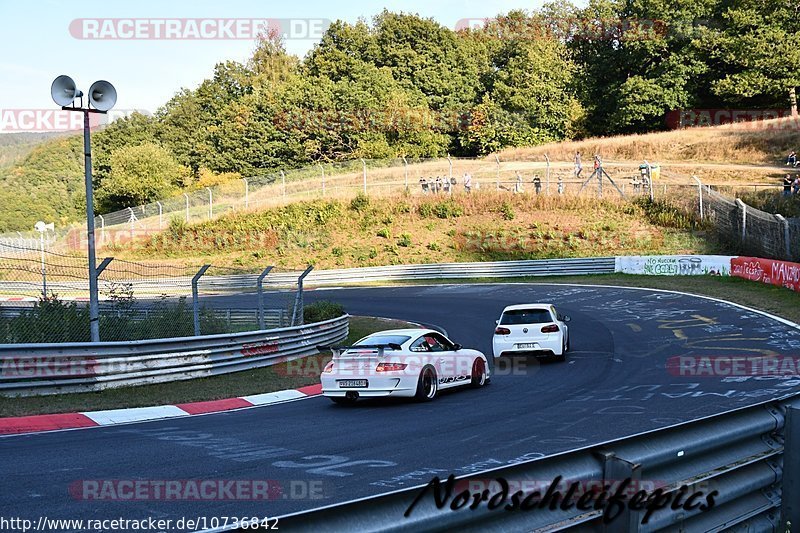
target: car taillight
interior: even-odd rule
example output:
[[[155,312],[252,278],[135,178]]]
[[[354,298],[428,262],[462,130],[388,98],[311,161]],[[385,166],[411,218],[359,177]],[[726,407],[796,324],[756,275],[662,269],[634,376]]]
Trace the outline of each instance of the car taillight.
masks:
[[[559,326],[556,324],[550,324],[552,325],[548,325],[541,328],[541,332],[544,333],[554,333],[559,331]]]
[[[387,363],[379,363],[376,368],[376,372],[381,372],[402,371],[409,365],[401,363]]]
[[[333,370],[334,365],[333,361],[329,361],[323,370],[323,373],[331,373]]]
[[[507,335],[511,334],[511,333],[510,329],[502,327],[497,327],[495,330],[495,335]]]

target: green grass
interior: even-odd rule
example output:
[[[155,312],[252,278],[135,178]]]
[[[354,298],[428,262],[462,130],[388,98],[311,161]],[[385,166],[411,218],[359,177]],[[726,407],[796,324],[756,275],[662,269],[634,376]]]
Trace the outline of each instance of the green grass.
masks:
[[[158,384],[105,390],[98,392],[18,398],[0,398],[0,417],[19,416],[53,413],[92,411],[133,407],[141,407],[221,399],[291,389],[320,383],[316,369],[321,370],[330,358],[330,354],[307,357],[304,362],[290,362],[263,368],[212,377]],[[367,317],[351,317],[349,335],[346,342],[351,343],[373,332],[385,329],[409,327],[408,323],[401,321]]]

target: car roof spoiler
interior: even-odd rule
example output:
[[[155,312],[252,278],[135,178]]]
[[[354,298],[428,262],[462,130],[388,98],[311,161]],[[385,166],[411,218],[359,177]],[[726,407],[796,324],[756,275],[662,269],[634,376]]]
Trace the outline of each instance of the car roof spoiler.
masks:
[[[380,355],[385,349],[389,349],[398,351],[402,349],[401,345],[394,343],[389,343],[385,344],[365,345],[341,346],[317,346],[318,351],[331,351],[336,354],[340,354],[348,350],[372,350],[377,351]]]

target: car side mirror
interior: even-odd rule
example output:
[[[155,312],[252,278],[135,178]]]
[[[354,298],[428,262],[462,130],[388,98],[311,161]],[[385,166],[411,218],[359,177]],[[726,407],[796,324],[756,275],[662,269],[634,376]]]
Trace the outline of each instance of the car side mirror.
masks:
[[[462,347],[462,345],[457,343],[455,344],[454,345],[454,350],[457,351],[461,349]]]
[[[499,319],[497,320],[495,320],[495,324],[498,325],[499,325]]]

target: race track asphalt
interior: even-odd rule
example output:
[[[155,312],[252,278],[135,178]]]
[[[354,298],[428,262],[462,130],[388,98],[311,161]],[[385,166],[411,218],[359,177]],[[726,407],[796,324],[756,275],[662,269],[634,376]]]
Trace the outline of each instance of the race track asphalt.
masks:
[[[347,409],[320,397],[260,408],[130,425],[0,438],[1,517],[172,519],[205,517],[209,527],[212,517],[275,516],[427,483],[433,475],[466,474],[683,422],[800,391],[800,378],[706,377],[673,375],[664,366],[669,357],[681,355],[793,355],[800,346],[800,331],[766,316],[727,304],[689,296],[645,290],[536,284],[483,284],[323,290],[307,292],[306,303],[323,298],[342,302],[349,313],[405,319],[443,327],[454,341],[490,354],[494,322],[505,304],[552,300],[570,318],[572,349],[566,363],[506,362],[496,365],[492,383],[484,389],[447,392],[431,403],[371,401]],[[104,487],[119,487],[118,480],[269,480],[283,488],[268,501],[230,500],[170,501],[148,497],[136,499],[86,499],[87,480],[116,480]],[[214,298],[209,304],[237,306],[231,299]]]

